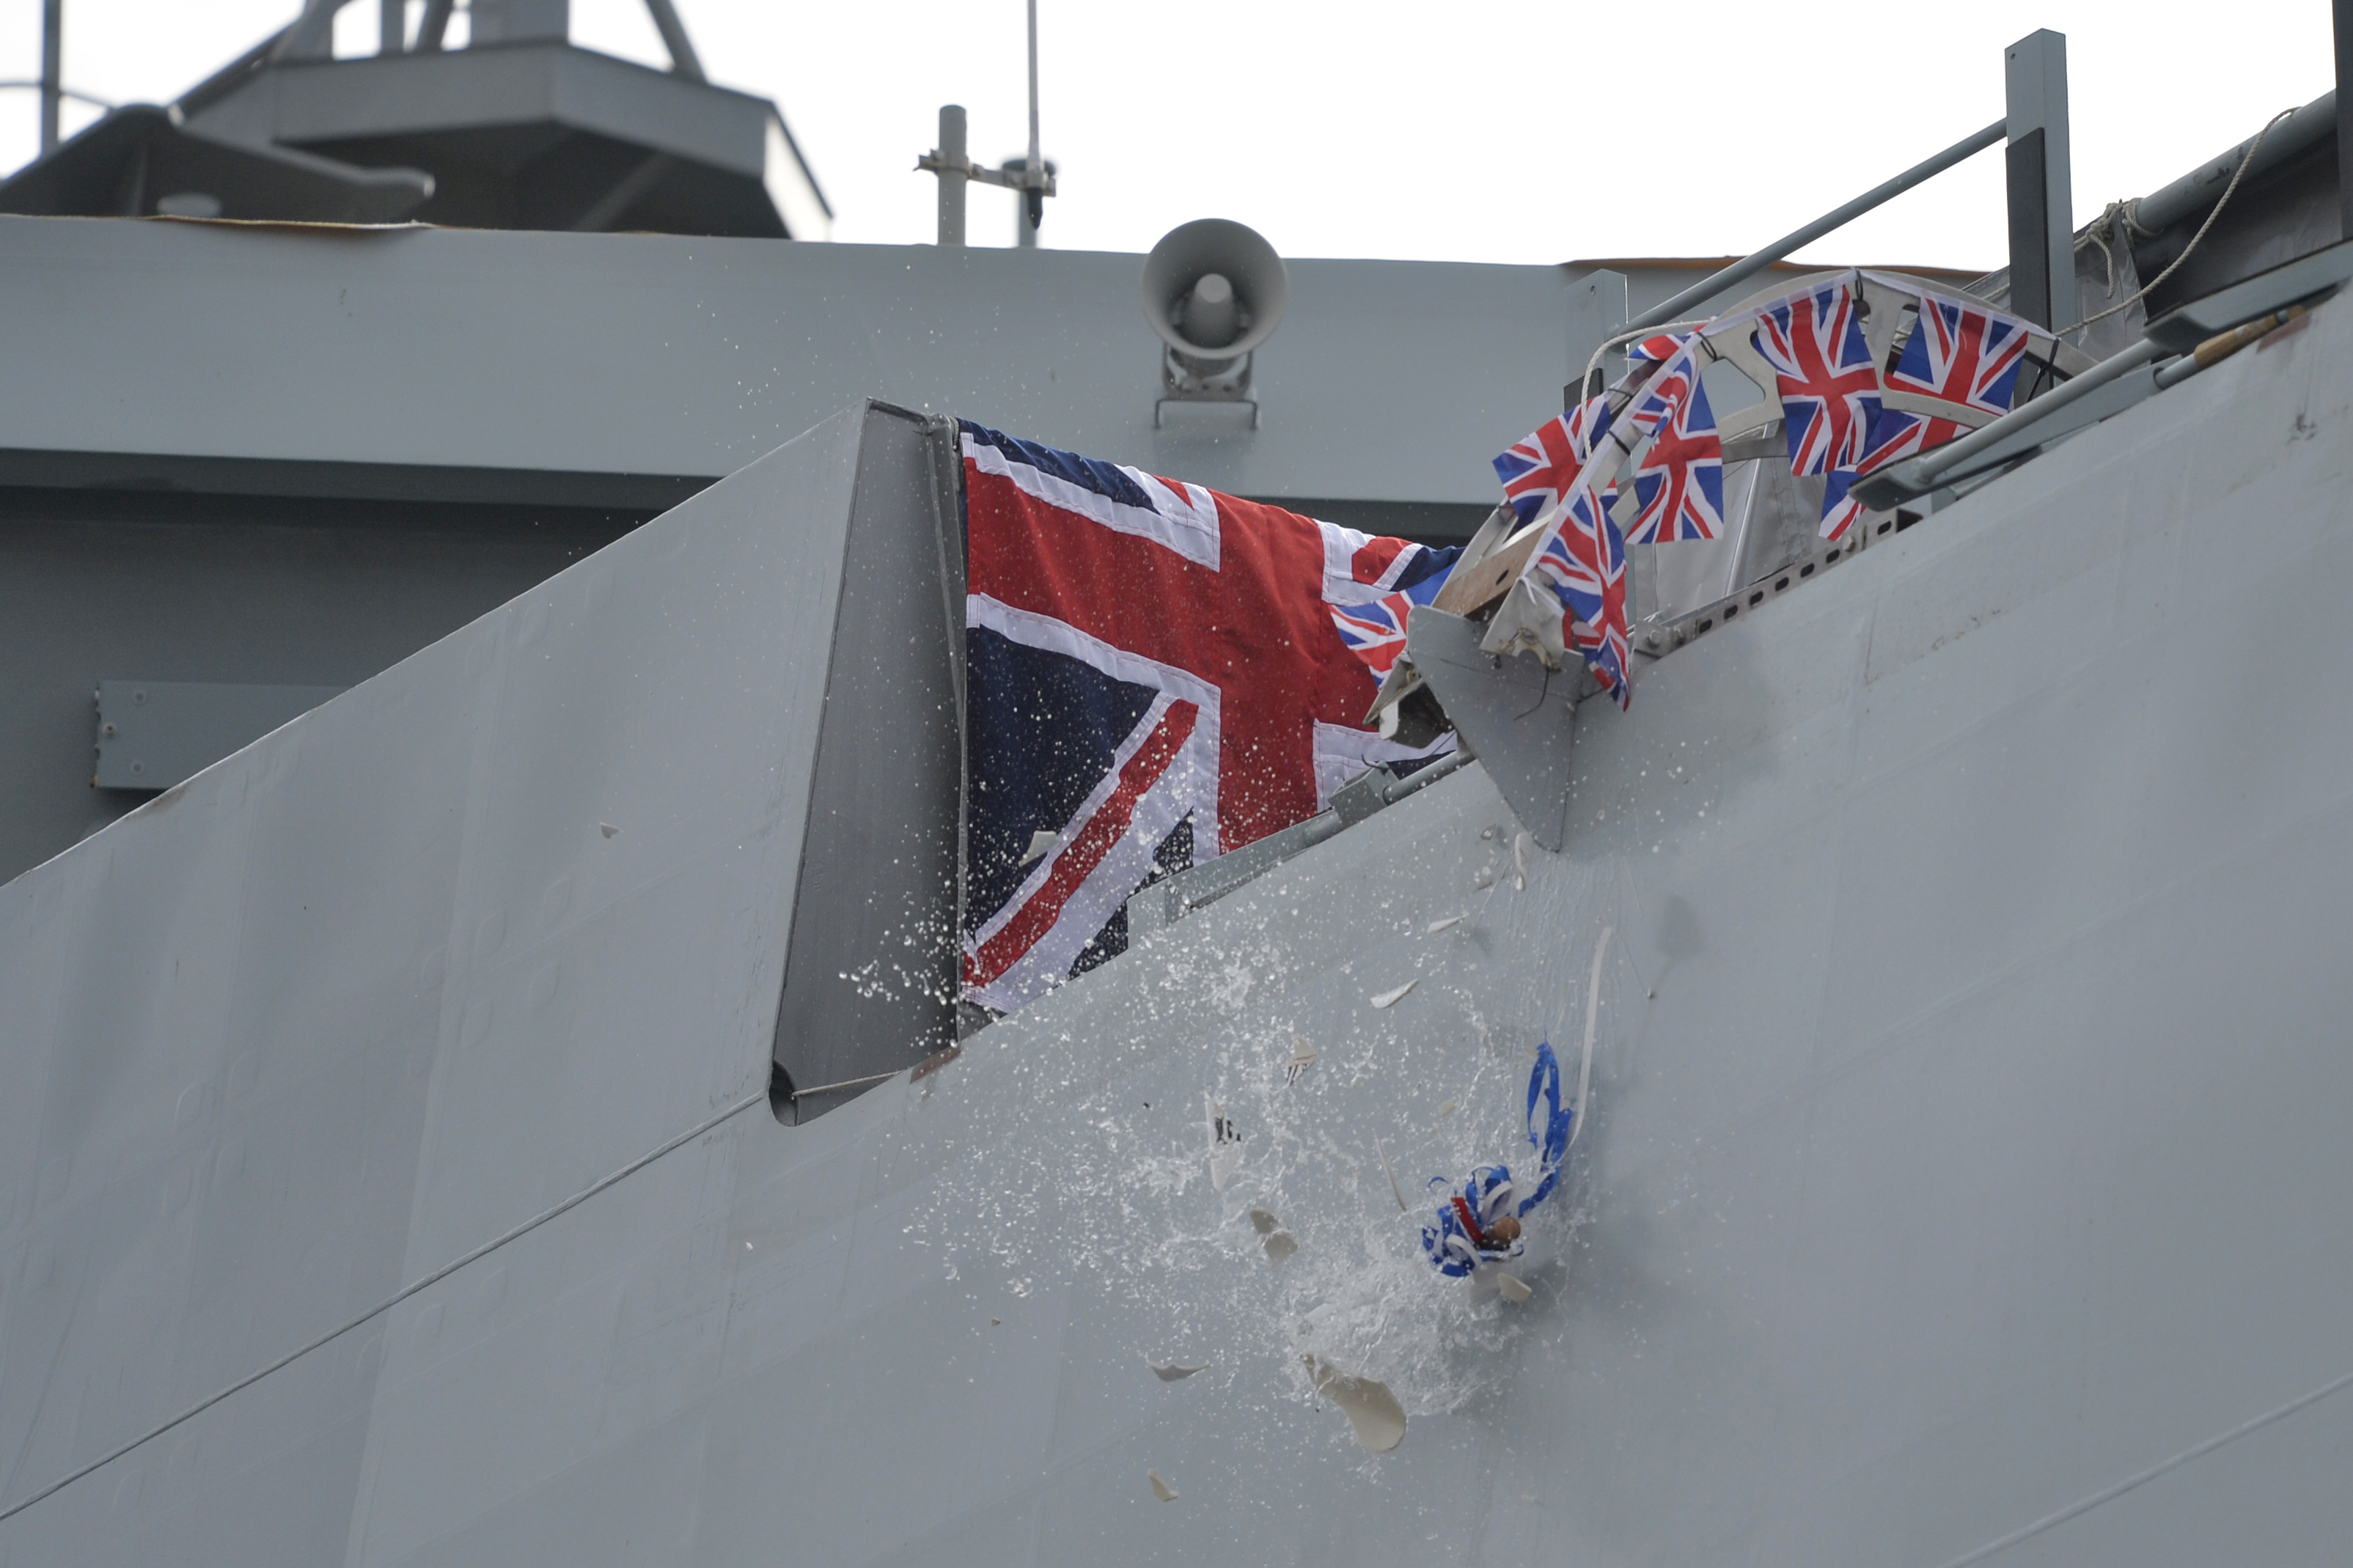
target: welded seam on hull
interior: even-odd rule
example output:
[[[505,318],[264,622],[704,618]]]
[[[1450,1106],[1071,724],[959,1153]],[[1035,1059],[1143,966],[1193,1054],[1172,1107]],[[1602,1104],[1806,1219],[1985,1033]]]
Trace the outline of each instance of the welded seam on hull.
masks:
[[[386,1300],[194,1405],[134,1439],[0,1511],[0,1522],[9,1519],[198,1415],[216,1405],[389,1310],[425,1289],[562,1215],[677,1149],[714,1130],[732,1118],[768,1099],[765,1087],[571,1196],[400,1289]]]
[[[2280,1407],[2214,1436],[2146,1470],[2082,1500],[2014,1532],[1952,1561],[1945,1568],[1966,1568],[2091,1510],[2173,1470],[2300,1411],[2352,1384],[2353,1373],[2349,1373]]]

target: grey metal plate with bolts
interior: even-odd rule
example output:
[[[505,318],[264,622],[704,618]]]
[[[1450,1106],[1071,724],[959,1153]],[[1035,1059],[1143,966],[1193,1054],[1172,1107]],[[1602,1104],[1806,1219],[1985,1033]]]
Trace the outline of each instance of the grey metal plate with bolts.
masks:
[[[795,873],[858,422],[818,432],[11,884],[0,910],[0,1510],[739,1102],[745,1111],[0,1526],[0,1563],[1719,1563],[1813,1568],[2328,1563],[2353,1530],[2342,1462],[2353,1418],[2353,1152],[2344,931],[2353,921],[2353,646],[2337,629],[2353,564],[2337,479],[2353,430],[2353,317],[2333,303],[2305,331],[2152,398],[1640,672],[1633,708],[1580,714],[1567,848],[1513,877],[1512,808],[1472,764],[966,1041],[957,1060],[790,1129],[759,1105]],[[1594,1093],[1561,1196],[1537,1210],[1516,1306],[1437,1279],[1389,1192],[1514,1155],[1530,1047],[1574,1048],[1595,1017]],[[1301,1364],[1311,1353],[1388,1382],[1410,1420],[1396,1451],[1368,1458]],[[1229,1184],[1207,1181],[1206,1096],[1241,1135]],[[1298,1251],[1271,1263],[1245,1213],[1274,1213]],[[1146,1361],[1209,1366],[1164,1384]]]
[[[343,691],[342,687],[102,679],[98,688],[97,762],[91,783],[100,788],[162,790],[179,783]]]

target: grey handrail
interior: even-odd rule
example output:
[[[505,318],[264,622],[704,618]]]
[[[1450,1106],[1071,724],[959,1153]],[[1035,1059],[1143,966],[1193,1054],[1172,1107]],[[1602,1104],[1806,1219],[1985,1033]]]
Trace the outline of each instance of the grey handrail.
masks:
[[[1721,269],[1625,324],[1628,331],[1645,329],[1680,319],[1690,308],[1760,272],[1849,222],[2005,139],[2008,122],[2005,117],[1778,241]]]

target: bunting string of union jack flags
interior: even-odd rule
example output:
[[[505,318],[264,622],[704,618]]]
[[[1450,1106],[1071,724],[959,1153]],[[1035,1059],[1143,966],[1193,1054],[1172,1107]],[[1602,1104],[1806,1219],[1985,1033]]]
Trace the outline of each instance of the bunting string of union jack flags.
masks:
[[[1498,455],[1493,463],[1508,505],[1522,523],[1547,529],[1495,615],[1482,646],[1492,652],[1531,651],[1553,666],[1575,653],[1621,707],[1631,699],[1625,553],[1629,545],[1717,539],[1726,533],[1723,437],[1703,376],[1709,364],[1729,360],[1768,395],[1761,416],[1744,409],[1739,432],[1765,433],[1777,406],[1792,477],[1821,479],[1820,537],[1841,540],[1866,510],[1850,492],[1861,477],[1955,438],[2010,410],[2031,342],[2049,334],[1976,300],[1947,295],[1915,279],[1854,268],[1728,311],[1687,332],[1662,332],[1628,346],[1626,374]],[[1884,311],[1873,332],[1873,300]]]

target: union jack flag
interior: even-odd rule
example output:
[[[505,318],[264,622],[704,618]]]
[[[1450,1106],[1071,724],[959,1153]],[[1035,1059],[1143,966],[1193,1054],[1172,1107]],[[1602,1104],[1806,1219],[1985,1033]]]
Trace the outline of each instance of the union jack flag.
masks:
[[[1523,524],[1533,521],[1557,501],[1590,457],[1594,445],[1609,431],[1614,415],[1605,395],[1598,395],[1525,437],[1492,461],[1504,488],[1506,500]]]
[[[1842,282],[1769,306],[1760,315],[1753,343],[1777,373],[1793,475],[1810,475],[1853,466],[1862,452],[1872,420],[1880,408],[1880,382],[1864,340],[1852,284]]]
[[[1949,401],[1994,416],[2009,412],[2015,395],[2017,379],[2031,336],[2025,322],[1975,302],[1964,302],[1925,291],[1921,293],[1917,324],[1887,379],[1887,386]]]
[[[1330,616],[1343,641],[1370,670],[1377,683],[1385,681],[1405,648],[1408,615],[1415,605],[1431,604],[1443,586],[1456,550],[1435,551],[1413,545],[1420,553],[1413,563],[1420,574],[1406,585],[1378,598],[1329,606]]]
[[[1695,334],[1667,332],[1647,337],[1627,346],[1624,352],[1629,362],[1629,370],[1620,385],[1626,384],[1638,378],[1642,365],[1663,363],[1689,342]]]
[[[1630,700],[1630,650],[1627,629],[1624,542],[1606,507],[1589,486],[1572,488],[1561,521],[1526,570],[1545,581],[1564,606],[1563,644],[1579,653],[1605,689],[1623,707]]]
[[[1968,428],[1952,420],[1882,406],[1873,420],[1865,451],[1855,466],[1831,470],[1827,477],[1820,536],[1836,542],[1867,509],[1849,494],[1852,484],[1862,476],[1954,439]]]
[[[1723,457],[1719,432],[1692,353],[1685,351],[1679,360],[1660,372],[1651,386],[1672,378],[1673,402],[1651,426],[1656,435],[1638,464],[1632,478],[1639,514],[1624,536],[1629,543],[1715,539],[1723,528]],[[1634,412],[1638,424],[1652,395],[1647,392]]]
[[[1699,367],[1694,353],[1680,350],[1661,363],[1637,393],[1628,409],[1627,420],[1641,436],[1652,434],[1683,405],[1699,381]]]
[[[1012,438],[970,423],[962,424],[967,549],[966,654],[967,803],[963,985],[966,997],[1008,1013],[1125,947],[1124,900],[1144,883],[1312,816],[1337,787],[1373,763],[1428,757],[1451,745],[1408,749],[1359,727],[1377,684],[1369,658],[1337,629],[1334,612],[1431,595],[1459,552],[1354,531],[1274,508]]]
[[[1873,421],[1866,451],[1857,468],[1858,474],[1867,474],[1968,434],[1968,427],[1950,419],[1883,407]]]

